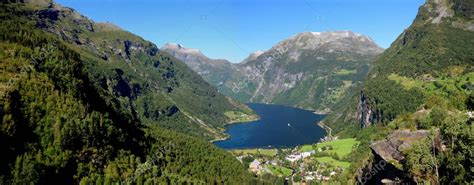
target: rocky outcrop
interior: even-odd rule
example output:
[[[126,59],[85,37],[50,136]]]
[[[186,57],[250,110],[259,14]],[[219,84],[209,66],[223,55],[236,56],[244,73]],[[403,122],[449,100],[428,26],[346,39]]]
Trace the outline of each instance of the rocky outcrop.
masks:
[[[380,141],[376,141],[370,145],[371,151],[372,149],[373,158],[362,167],[356,175],[356,181],[360,184],[416,184],[406,172],[401,169],[396,167],[395,164],[401,164],[405,158],[402,152],[412,146],[416,142],[428,137],[432,133],[428,130],[418,130],[414,131],[406,130],[396,130],[385,139]],[[435,133],[435,147],[441,147],[440,145],[439,135]]]
[[[392,164],[384,160],[379,156],[372,152],[374,157],[367,162],[365,166],[364,166],[356,173],[355,180],[358,184],[362,185],[369,184],[417,184],[401,170],[397,168]]]
[[[465,30],[474,31],[474,5],[472,1],[468,0],[428,0],[421,8],[428,13],[420,14],[417,16],[419,17],[418,22],[424,24],[430,23],[435,24],[449,23],[451,26],[463,29]]]
[[[418,130],[414,131],[404,130],[397,130],[392,133],[384,140],[375,142],[370,146],[373,152],[378,156],[379,156],[384,160],[388,162],[393,161],[399,162],[405,159],[403,155],[402,151],[411,147],[413,143],[414,143],[428,137],[431,131],[427,130]]]
[[[466,18],[474,19],[474,7],[468,3],[472,2],[473,1],[465,0],[449,0],[450,4],[452,4],[454,11],[455,14]]]
[[[85,32],[94,33],[99,33],[126,32],[112,23],[96,23],[87,17],[82,15],[74,9],[62,6],[51,2],[51,5],[45,6],[43,1],[33,1],[28,3],[45,7],[35,12],[35,16],[39,19],[36,26],[44,30],[59,36],[69,42],[85,46],[91,50],[102,59],[110,61],[115,59],[115,61],[125,59],[126,63],[131,63],[131,56],[135,53],[145,53],[150,56],[156,56],[159,51],[157,47],[152,43],[146,42],[142,39],[136,39],[132,40],[128,39],[118,39],[113,41],[101,39],[90,38],[84,35]]]
[[[128,59],[130,59],[130,55],[135,52],[143,52],[151,56],[156,56],[157,52],[158,52],[158,48],[157,48],[152,44],[148,43],[150,44],[146,45],[140,42],[134,42],[130,40],[126,40],[123,42],[124,44],[125,53]]]

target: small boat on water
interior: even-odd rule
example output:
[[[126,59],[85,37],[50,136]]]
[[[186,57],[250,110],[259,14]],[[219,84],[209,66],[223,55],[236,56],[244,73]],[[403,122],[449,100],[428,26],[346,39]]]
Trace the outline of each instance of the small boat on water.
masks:
[[[292,124],[288,123],[288,127],[291,127],[291,125]]]

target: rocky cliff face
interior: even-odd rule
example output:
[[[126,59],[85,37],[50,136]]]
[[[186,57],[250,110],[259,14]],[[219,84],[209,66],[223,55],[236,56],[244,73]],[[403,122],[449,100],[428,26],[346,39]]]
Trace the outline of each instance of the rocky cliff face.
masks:
[[[420,141],[428,137],[431,131],[427,130],[418,130],[414,131],[404,130],[397,130],[392,133],[384,140],[378,141],[371,144],[371,148],[375,155],[379,156],[382,159],[388,162],[396,162],[401,163],[404,159],[402,152],[406,149],[411,147],[413,143]],[[439,135],[435,139],[437,142],[437,146],[441,145],[439,141]]]
[[[349,31],[337,31],[335,32],[307,32],[296,35],[279,43],[253,60],[248,60],[238,68],[239,76],[229,81],[225,85],[233,91],[227,91],[227,95],[237,97],[246,102],[258,102],[284,104],[309,109],[317,110],[322,113],[329,112],[332,106],[338,102],[344,93],[350,90],[366,76],[372,59],[383,51],[369,37]]]
[[[355,177],[355,182],[360,185],[371,184],[416,184],[403,170],[399,169],[392,164],[386,161],[376,154],[372,152],[374,156],[369,162],[358,171]]]
[[[376,123],[378,119],[379,120],[380,115],[376,110],[372,109],[370,104],[368,103],[366,98],[364,94],[362,93],[361,93],[358,100],[358,103],[356,111],[356,117],[361,127],[365,127],[371,125],[369,124]]]
[[[405,183],[412,184],[416,182],[402,169],[396,167],[403,163],[404,163],[405,157],[403,151],[408,149],[415,143],[427,138],[430,134],[430,130],[418,130],[414,131],[406,130],[396,130],[383,140],[377,141],[370,145],[374,157],[365,167],[361,168],[360,173],[355,177],[360,184],[377,184]],[[440,151],[443,147],[440,140],[439,131],[433,139],[435,147]]]

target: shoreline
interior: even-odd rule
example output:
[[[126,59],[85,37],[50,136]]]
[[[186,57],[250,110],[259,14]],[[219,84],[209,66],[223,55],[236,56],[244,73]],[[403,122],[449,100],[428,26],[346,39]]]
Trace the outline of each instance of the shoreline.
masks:
[[[324,137],[332,137],[332,128],[328,127],[330,126],[325,125],[323,121],[319,121],[317,124],[318,126],[322,128],[322,129],[326,131],[326,136]]]
[[[255,114],[256,116],[248,120],[242,121],[231,121],[224,123],[224,126],[235,124],[239,124],[241,123],[243,124],[251,122],[257,121],[261,119],[258,115]]]
[[[226,135],[222,137],[209,140],[209,142],[214,144],[216,142],[228,140],[232,137],[229,134],[225,133],[227,130],[226,126],[228,126],[234,124],[246,124],[252,122],[257,121],[261,119],[256,113],[254,118],[252,115],[252,118],[248,120],[244,121],[230,121],[223,124],[224,125],[224,129],[223,134]],[[308,109],[299,107],[294,107],[286,105],[282,105],[284,106],[310,111],[314,114],[317,115],[326,115],[331,112],[328,110],[321,111],[321,110]],[[325,137],[327,137],[329,132],[329,136],[331,136],[332,129],[324,124],[322,120],[316,123],[316,124],[326,132]],[[249,148],[252,149],[266,149],[264,148]],[[272,105],[274,104],[270,104],[262,103],[268,105]],[[296,146],[300,146],[302,145],[298,145]],[[317,143],[320,141],[316,142]]]
[[[284,105],[284,106],[288,106],[289,107],[301,109],[313,112],[314,114],[321,115],[327,115],[331,113],[332,111],[331,109],[327,108],[323,110],[320,109],[318,110],[312,108],[308,108],[297,106]]]
[[[224,137],[216,138],[208,142],[213,143],[220,141],[224,141],[229,139],[232,137],[229,134],[225,133],[227,130],[226,126],[236,124],[246,124],[252,122],[257,121],[261,119],[256,113],[254,117],[253,115],[252,118],[248,120],[244,121],[233,121],[227,122],[223,124],[224,128],[223,133],[225,135]]]
[[[314,114],[321,115],[327,115],[331,113],[331,110],[311,110]]]
[[[225,133],[225,137],[217,138],[209,141],[210,143],[214,143],[219,141],[223,141],[227,140],[231,138],[230,135],[226,134]]]

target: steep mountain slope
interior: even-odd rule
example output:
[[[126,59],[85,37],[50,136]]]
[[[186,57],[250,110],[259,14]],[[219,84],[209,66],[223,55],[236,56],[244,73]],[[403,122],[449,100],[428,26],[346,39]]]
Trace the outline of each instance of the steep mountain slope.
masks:
[[[315,109],[321,112],[328,112],[332,106],[336,104],[346,92],[350,92],[367,74],[372,59],[383,50],[379,47],[368,37],[348,31],[340,31],[336,32],[312,32],[302,33],[279,43],[266,52],[255,52],[242,62],[226,68],[228,77],[215,79],[206,78],[207,80],[218,84],[219,90],[224,94],[235,98],[243,102],[258,102],[282,104],[310,109]],[[185,61],[199,65],[212,62],[208,60],[199,60],[200,55],[196,53],[194,57],[180,57]],[[179,57],[177,49],[170,51],[172,55]],[[210,75],[215,77],[221,75]],[[211,73],[216,70],[212,69]]]
[[[246,64],[247,62],[256,60],[256,59],[265,52],[262,51],[256,51],[252,53],[239,64],[243,65],[241,64]]]
[[[224,115],[225,111],[251,112],[244,106],[233,102],[218,93],[216,89],[210,86],[194,72],[190,70],[181,62],[161,51],[153,44],[142,39],[111,24],[95,23],[71,9],[54,5],[50,8],[39,10],[32,15],[40,18],[38,22],[37,27],[54,34],[77,47],[85,60],[84,64],[88,70],[91,80],[103,93],[118,96],[117,106],[123,108],[138,118],[142,118],[147,123],[158,123],[163,127],[192,134],[209,139],[222,138],[223,123],[231,121]]]
[[[160,51],[152,44],[132,34],[107,24],[97,24],[74,11],[45,0],[31,0],[24,2],[1,2],[0,7],[0,71],[0,117],[2,121],[0,133],[0,147],[3,157],[0,163],[0,184],[84,184],[151,183],[158,184],[181,183],[213,184],[230,183],[241,184],[252,183],[253,178],[238,161],[226,152],[215,147],[205,141],[188,135],[193,135],[206,138],[219,137],[223,122],[229,120],[223,115],[224,110],[247,111],[221,95],[181,62]]]
[[[230,79],[232,75],[235,70],[235,66],[227,60],[217,59],[211,59],[203,55],[200,50],[186,48],[179,44],[168,43],[163,46],[160,50],[167,52],[176,58],[184,62],[193,70],[203,77],[206,81],[212,85],[217,86]]]
[[[340,31],[336,32],[309,32],[299,34],[281,42],[252,61],[248,61],[239,68],[240,76],[225,84],[233,91],[221,91],[225,94],[239,97],[242,101],[261,102],[282,104],[317,110],[324,112],[330,111],[331,106],[335,104],[345,92],[349,91],[364,78],[368,71],[372,59],[383,51],[371,39],[365,36],[347,31]]]
[[[360,115],[367,118],[363,124],[368,124],[372,122],[391,120],[396,116],[405,112],[412,112],[422,104],[422,96],[426,95],[428,87],[412,88],[422,84],[406,84],[405,81],[398,81],[405,77],[410,80],[427,82],[434,81],[438,81],[437,78],[448,77],[457,77],[474,70],[474,40],[472,16],[469,3],[464,5],[467,10],[460,10],[456,11],[456,7],[460,4],[471,2],[472,1],[428,1],[420,10],[420,12],[410,28],[408,28],[376,62],[364,90],[364,95],[367,100],[367,105],[372,104],[377,107],[369,107],[374,113],[369,115],[365,114]],[[398,92],[386,97],[378,97],[377,104],[373,97],[377,96],[371,88],[375,87],[379,82],[394,88],[386,91]],[[391,105],[397,106],[395,109],[391,109]],[[383,113],[376,109],[384,109]],[[470,14],[464,15],[464,12],[470,12]]]
[[[390,181],[403,180],[407,182],[426,182],[447,184],[452,183],[461,184],[472,183],[474,179],[473,163],[474,139],[473,114],[474,54],[474,2],[469,0],[428,0],[419,10],[418,14],[412,25],[401,34],[387,50],[376,59],[368,78],[361,89],[361,93],[355,96],[349,105],[343,106],[326,118],[325,123],[339,131],[339,135],[350,135],[358,137],[362,142],[357,152],[353,153],[353,174],[359,174],[357,181],[369,183],[380,183],[380,180]],[[371,174],[377,164],[386,163],[388,167],[372,175],[370,179],[364,179],[364,175]],[[413,142],[407,142],[413,133],[429,133]],[[364,173],[360,174],[361,166],[365,166]],[[388,143],[388,148],[378,146]],[[374,150],[373,154],[368,153],[369,149]],[[409,132],[404,129],[419,131]],[[372,144],[375,139],[380,141]]]

